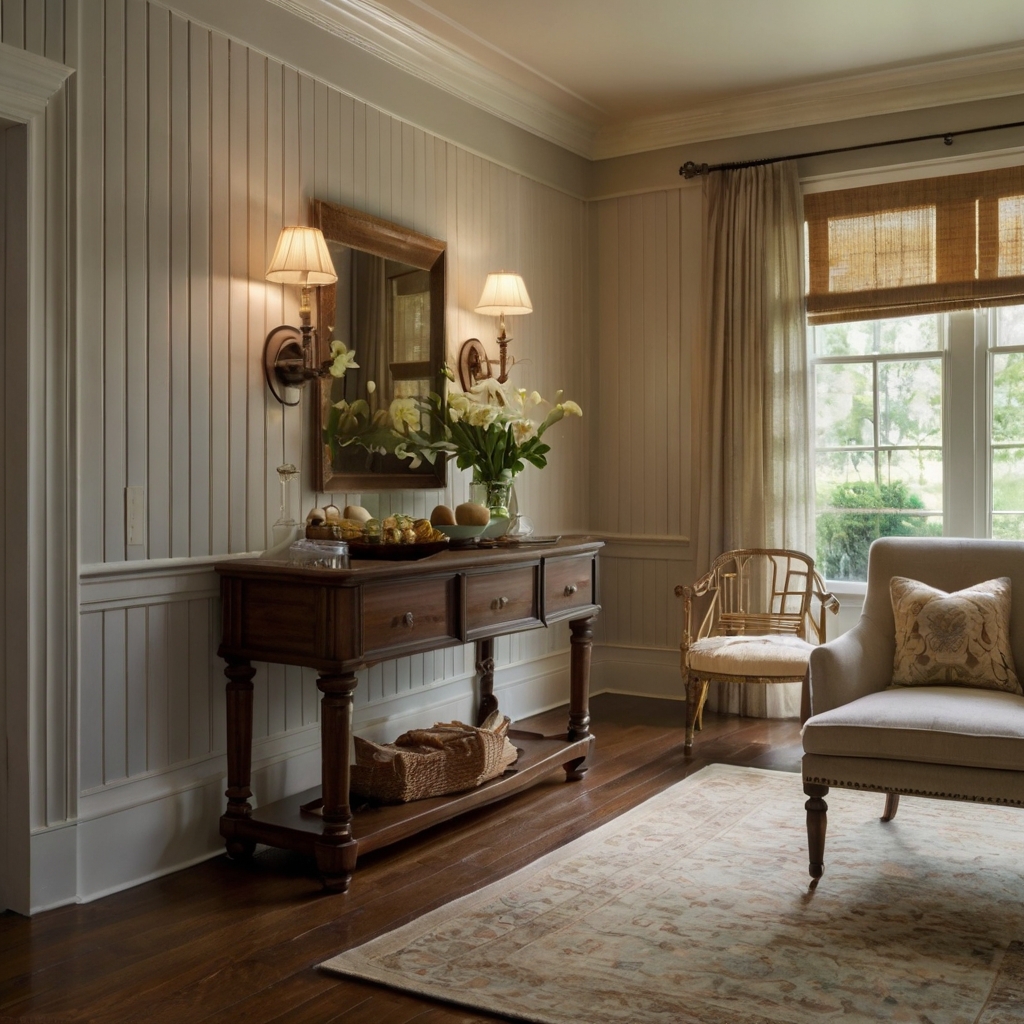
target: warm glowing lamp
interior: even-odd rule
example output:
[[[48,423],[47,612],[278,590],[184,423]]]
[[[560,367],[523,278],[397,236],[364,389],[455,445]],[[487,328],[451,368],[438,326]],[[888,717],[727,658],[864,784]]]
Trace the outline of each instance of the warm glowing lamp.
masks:
[[[316,332],[311,323],[311,295],[313,287],[334,284],[338,279],[322,232],[317,228],[289,226],[283,228],[266,274],[269,282],[302,286],[299,314],[302,325],[298,328],[282,324],[267,335],[264,351],[264,368],[268,385],[275,398],[284,405],[298,405],[298,399],[291,403],[284,398],[284,387],[303,387],[308,380],[326,376],[330,361],[318,367],[313,365],[313,344]]]
[[[497,316],[499,329],[497,340],[500,353],[498,383],[505,383],[514,360],[507,360],[506,346],[513,339],[506,335],[505,315],[526,315],[534,310],[522,277],[518,274],[502,271],[488,274],[479,302],[475,308],[476,313]],[[459,369],[462,386],[467,390],[477,381],[493,376],[492,363],[479,339],[471,338],[464,343],[459,354]]]

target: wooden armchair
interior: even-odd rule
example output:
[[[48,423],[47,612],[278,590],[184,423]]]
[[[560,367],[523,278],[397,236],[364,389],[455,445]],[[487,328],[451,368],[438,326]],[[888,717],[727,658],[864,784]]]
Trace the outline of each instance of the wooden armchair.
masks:
[[[743,549],[726,552],[717,558],[708,572],[690,587],[676,586],[675,594],[684,598],[681,670],[687,694],[686,752],[692,749],[694,728],[700,729],[709,682],[781,682],[804,681],[811,649],[826,640],[826,612],[837,613],[839,601],[827,590],[810,557],[800,552],[783,549]],[[694,600],[708,595],[711,602],[698,630],[694,630]]]

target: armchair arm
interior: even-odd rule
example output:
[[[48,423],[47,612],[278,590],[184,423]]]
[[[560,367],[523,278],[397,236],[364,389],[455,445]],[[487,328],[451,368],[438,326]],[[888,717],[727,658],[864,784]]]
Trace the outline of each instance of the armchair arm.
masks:
[[[810,712],[815,715],[846,704],[860,697],[886,688],[891,683],[895,642],[894,637],[863,615],[855,627],[834,641],[815,647],[810,654],[809,671]]]
[[[826,640],[826,611],[836,615],[840,609],[840,602],[832,593],[826,590],[824,580],[815,569],[814,574],[812,596],[820,600],[820,607],[818,616],[808,615],[818,643],[823,644]]]
[[[682,662],[685,669],[685,662],[686,654],[694,639],[693,618],[693,598],[706,595],[715,575],[715,570],[710,570],[691,586],[677,585],[674,589],[675,596],[684,598],[682,639],[680,649],[682,653]]]

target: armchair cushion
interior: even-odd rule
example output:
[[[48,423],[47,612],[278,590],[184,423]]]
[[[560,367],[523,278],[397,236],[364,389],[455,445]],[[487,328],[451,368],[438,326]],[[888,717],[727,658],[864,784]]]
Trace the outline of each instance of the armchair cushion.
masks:
[[[990,580],[950,593],[906,577],[894,576],[889,583],[895,623],[895,653],[892,683],[897,686],[961,685],[1023,694],[1015,669],[1009,638],[1011,583],[1008,577]]]
[[[806,754],[882,759],[1024,772],[1024,696],[991,690],[968,690],[960,687],[932,686],[889,689],[867,695],[808,719],[803,730],[803,743]]]
[[[698,674],[762,677],[803,677],[813,645],[797,637],[788,635],[760,635],[756,636],[722,636],[708,637],[694,642],[687,651],[686,665],[689,670]]]

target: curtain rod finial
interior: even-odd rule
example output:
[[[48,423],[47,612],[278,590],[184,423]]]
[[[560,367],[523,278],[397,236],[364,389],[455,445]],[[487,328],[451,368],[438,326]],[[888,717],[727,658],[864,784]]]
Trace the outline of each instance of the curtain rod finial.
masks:
[[[680,168],[679,173],[687,180],[692,179],[693,177],[705,175],[709,172],[709,165],[705,163],[699,165],[692,161],[686,161]]]

